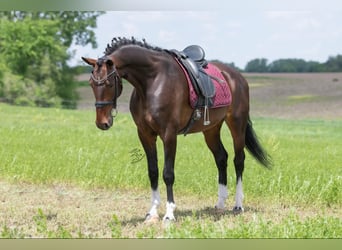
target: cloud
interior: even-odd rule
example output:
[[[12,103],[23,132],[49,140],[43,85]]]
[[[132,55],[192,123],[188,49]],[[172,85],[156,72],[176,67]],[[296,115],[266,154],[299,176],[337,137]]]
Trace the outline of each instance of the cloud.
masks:
[[[158,39],[163,43],[167,43],[165,44],[171,43],[176,41],[178,36],[177,36],[176,32],[167,30],[159,30],[158,35]]]
[[[138,36],[140,33],[139,29],[137,25],[133,23],[130,23],[126,22],[128,23],[123,23],[122,26],[123,30],[122,32],[123,34],[121,35],[126,36]]]
[[[301,16],[310,14],[312,12],[304,10],[302,11],[292,10],[290,11],[266,11],[266,16],[268,19],[275,20],[292,20],[293,18],[297,18]]]
[[[321,28],[322,25],[321,24],[319,21],[313,18],[306,18],[301,20],[300,20],[296,23],[295,27],[300,30],[313,29]]]

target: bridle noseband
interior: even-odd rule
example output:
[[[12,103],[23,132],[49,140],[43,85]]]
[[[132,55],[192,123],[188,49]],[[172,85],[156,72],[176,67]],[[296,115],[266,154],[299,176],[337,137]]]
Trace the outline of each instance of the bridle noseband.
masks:
[[[95,77],[93,73],[92,72],[91,77],[96,83],[95,85],[97,86],[101,86],[104,85],[106,80],[108,80],[108,79],[111,75],[116,74],[116,76],[117,76],[115,68],[114,67],[113,71],[106,75],[107,76],[102,79],[96,78]]]
[[[109,81],[109,79],[108,78],[113,75],[114,77],[114,82],[115,94],[113,98],[113,100],[107,101],[96,101],[95,103],[95,107],[98,108],[102,108],[108,105],[113,105],[113,108],[112,117],[115,117],[117,114],[117,99],[119,95],[118,91],[119,87],[118,85],[120,81],[120,77],[117,73],[116,69],[114,67],[113,71],[108,74],[103,78],[102,79],[98,78],[95,77],[93,71],[91,74],[91,78],[95,83],[94,85],[98,87],[101,86],[105,85],[107,80]]]

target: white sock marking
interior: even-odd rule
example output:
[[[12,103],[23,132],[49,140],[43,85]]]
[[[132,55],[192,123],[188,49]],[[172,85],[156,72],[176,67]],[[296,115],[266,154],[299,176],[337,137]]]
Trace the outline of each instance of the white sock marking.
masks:
[[[175,211],[176,205],[173,203],[167,202],[166,207],[166,213],[163,219],[163,221],[170,220],[175,220],[174,213],[174,209]]]
[[[242,181],[240,177],[237,182],[236,189],[236,194],[235,198],[236,204],[235,202],[235,207],[236,207],[240,208],[239,207],[243,210],[243,206],[242,205],[244,197],[242,183]]]
[[[157,210],[160,204],[160,194],[158,190],[158,188],[156,191],[152,190],[151,201],[152,204],[151,207],[150,211],[147,213],[151,216],[158,216],[158,214]]]
[[[220,184],[218,186],[218,200],[216,206],[216,208],[220,209],[224,209],[225,205],[225,200],[227,199],[228,195],[228,193],[226,185]]]

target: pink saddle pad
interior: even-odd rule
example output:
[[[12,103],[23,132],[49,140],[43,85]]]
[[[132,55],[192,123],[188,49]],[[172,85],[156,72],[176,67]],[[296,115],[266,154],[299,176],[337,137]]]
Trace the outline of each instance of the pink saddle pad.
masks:
[[[217,80],[212,80],[214,84],[215,88],[215,94],[213,98],[213,106],[210,108],[217,108],[221,107],[228,106],[231,104],[232,99],[230,89],[225,79],[221,73],[221,72],[215,65],[208,63],[207,67],[203,69],[207,74],[219,79],[223,81],[218,82]],[[187,79],[189,90],[189,99],[191,107],[194,109],[198,99],[198,96],[192,84],[189,76],[184,67],[176,60],[182,69]]]

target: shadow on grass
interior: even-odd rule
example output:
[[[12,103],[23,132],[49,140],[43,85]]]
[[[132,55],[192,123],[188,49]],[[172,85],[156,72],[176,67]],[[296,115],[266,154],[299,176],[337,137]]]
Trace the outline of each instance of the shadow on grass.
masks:
[[[207,218],[212,218],[213,221],[217,221],[225,217],[229,217],[236,216],[247,213],[252,213],[263,212],[258,209],[250,207],[245,208],[243,213],[239,213],[229,209],[221,210],[217,209],[214,207],[207,207],[197,210],[176,210],[175,213],[176,218],[180,218],[191,217],[198,219]]]
[[[176,220],[183,220],[188,217],[194,218],[199,220],[205,218],[211,218],[214,222],[222,219],[226,217],[232,217],[237,216],[241,214],[252,213],[258,213],[263,212],[262,209],[258,209],[251,207],[245,207],[244,212],[242,213],[237,213],[232,210],[227,209],[223,210],[219,210],[213,207],[207,207],[197,210],[186,209],[182,210],[176,210],[175,213]],[[122,226],[137,226],[137,225],[145,222],[145,217],[135,217],[128,219],[121,222]],[[162,220],[162,217],[160,217],[160,220]]]

